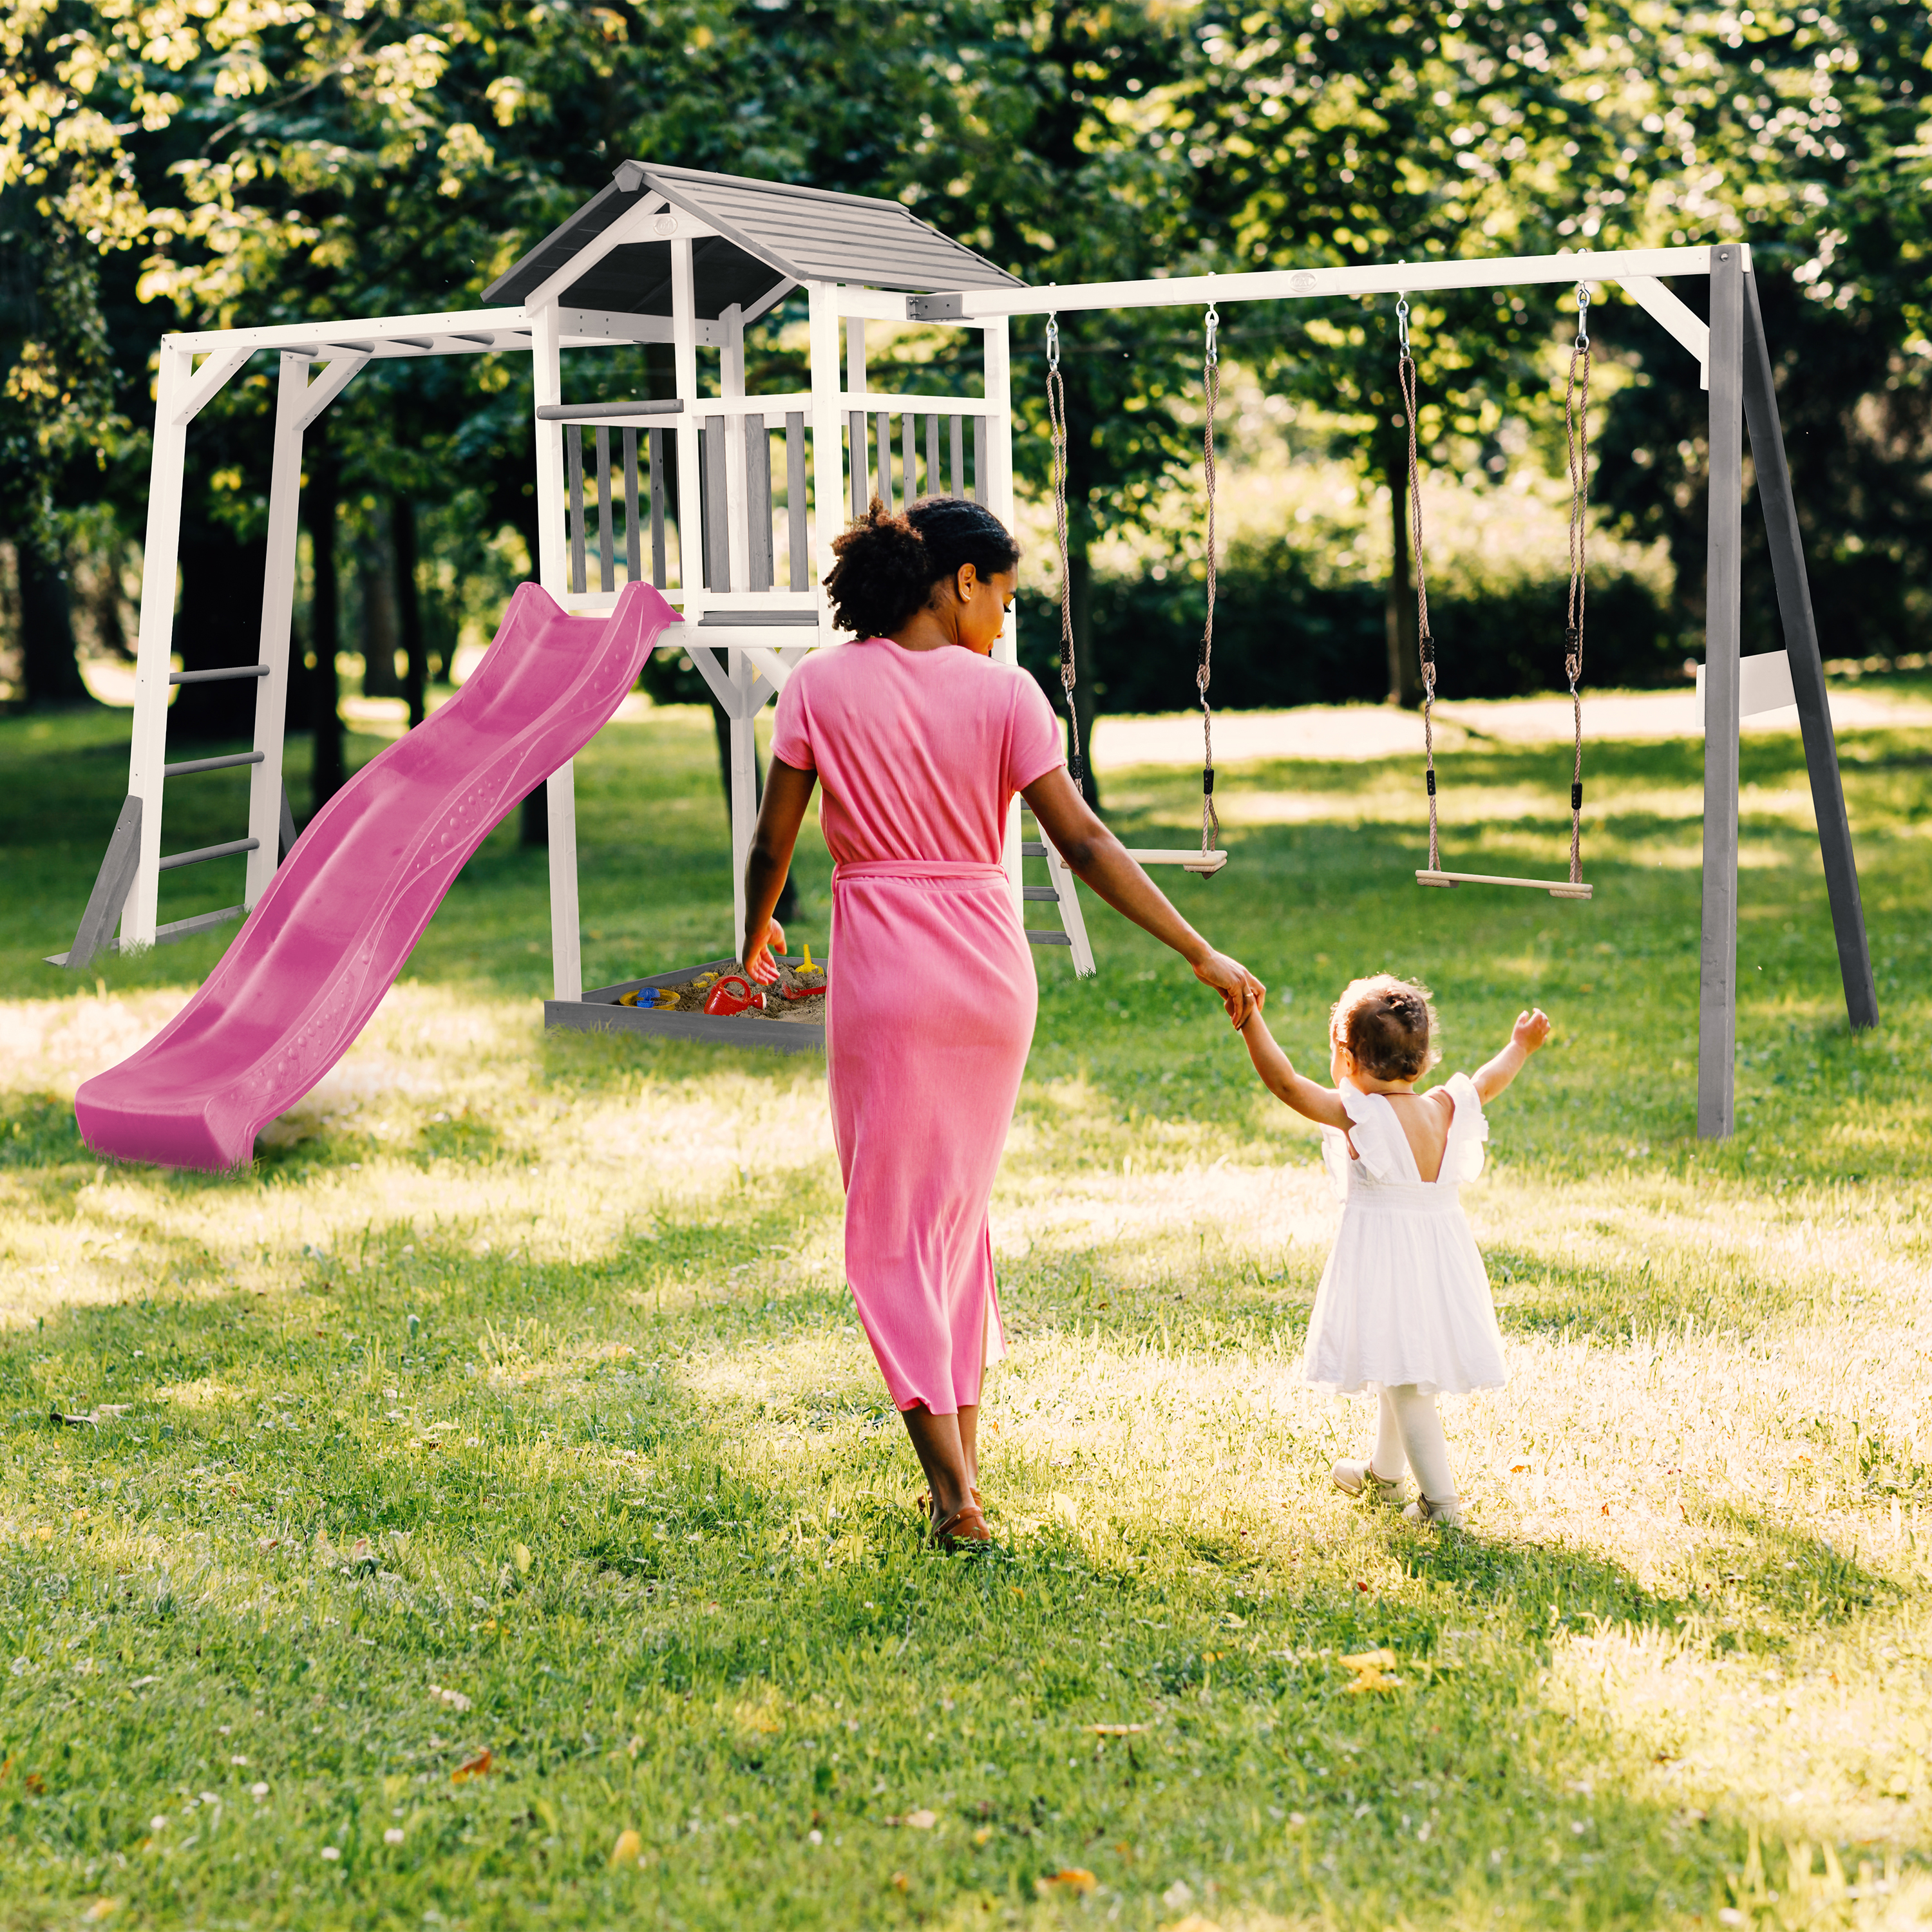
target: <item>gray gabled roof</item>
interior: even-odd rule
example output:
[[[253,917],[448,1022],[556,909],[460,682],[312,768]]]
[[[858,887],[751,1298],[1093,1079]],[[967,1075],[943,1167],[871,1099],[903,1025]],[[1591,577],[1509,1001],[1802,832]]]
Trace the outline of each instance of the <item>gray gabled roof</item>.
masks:
[[[694,244],[698,315],[712,320],[734,303],[748,307],[786,283],[834,281],[911,291],[1018,286],[1018,279],[918,218],[898,202],[776,182],[627,161],[602,190],[485,290],[482,299],[490,304],[519,302],[636,205],[638,196],[654,193],[718,232]],[[566,307],[660,316],[670,313],[670,242],[644,240],[615,248],[563,292]]]

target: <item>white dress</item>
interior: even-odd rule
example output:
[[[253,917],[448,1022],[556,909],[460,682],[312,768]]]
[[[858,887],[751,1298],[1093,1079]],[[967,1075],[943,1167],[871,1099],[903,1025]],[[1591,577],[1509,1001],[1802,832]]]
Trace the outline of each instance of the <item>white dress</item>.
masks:
[[[1502,1387],[1505,1379],[1499,1331],[1484,1265],[1460,1204],[1459,1186],[1480,1174],[1489,1128],[1472,1079],[1458,1072],[1446,1084],[1455,1104],[1438,1180],[1425,1184],[1391,1102],[1342,1081],[1340,1096],[1352,1124],[1348,1133],[1324,1126],[1324,1154],[1343,1214],[1336,1240],[1317,1292],[1306,1348],[1304,1372],[1309,1383],[1342,1391],[1414,1384],[1425,1394]]]

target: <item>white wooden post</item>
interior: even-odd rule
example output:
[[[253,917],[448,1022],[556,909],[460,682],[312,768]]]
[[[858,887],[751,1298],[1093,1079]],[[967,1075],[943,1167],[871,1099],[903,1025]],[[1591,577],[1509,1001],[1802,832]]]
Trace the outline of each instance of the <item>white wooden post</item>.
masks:
[[[681,601],[685,621],[694,623],[701,616],[705,601],[703,572],[704,509],[700,482],[699,439],[703,431],[698,405],[697,328],[692,242],[681,234],[671,240],[674,359],[676,393],[685,409],[676,434],[679,499],[677,518]]]
[[[273,451],[259,659],[268,674],[258,681],[254,749],[262,754],[261,762],[252,768],[248,835],[259,842],[248,856],[244,901],[251,910],[272,879],[278,865],[290,656],[298,533],[303,428],[310,368],[307,355],[285,352],[280,356]]]
[[[148,510],[146,536],[128,790],[143,806],[136,878],[122,915],[120,938],[124,948],[150,946],[154,943],[158,911],[158,879],[166,726],[187,424],[175,420],[193,374],[194,354],[163,338],[160,348]]]
[[[548,779],[546,789],[554,999],[577,1000],[582,994],[581,944],[575,830],[573,762],[567,760]],[[563,424],[538,414],[534,422],[539,556],[534,561],[542,586],[561,603],[568,593],[568,553],[564,523]],[[534,406],[537,411],[561,402],[560,317],[554,302],[538,308],[532,320]]]
[[[763,705],[753,697],[759,682],[758,671],[740,650],[728,652],[730,682],[735,700],[730,727],[731,856],[734,892],[734,957],[742,961],[746,949],[748,909],[745,877],[758,811],[756,778],[756,718]]]
[[[856,420],[850,422],[850,482],[851,514],[855,516],[864,509],[872,491],[867,447],[868,418],[855,399],[848,406],[848,418],[854,410],[859,412]],[[865,394],[868,386],[864,317],[855,315],[846,318],[846,363],[845,385],[849,398],[856,399]],[[845,503],[842,498],[842,521]]]
[[[836,285],[814,282],[808,286],[808,322],[812,397],[814,586],[820,603],[820,640],[829,641],[832,634],[829,605],[821,583],[834,564],[832,540],[844,526],[844,475],[841,458],[842,433],[840,404],[838,291]]]
[[[1010,332],[1006,320],[1000,317],[984,325],[984,382],[987,419],[986,449],[991,476],[981,480],[982,497],[988,508],[1011,530],[1014,519]],[[1023,917],[1022,834],[1019,800],[1016,797],[1009,812],[1004,845],[1004,859],[1016,916]],[[998,662],[1017,665],[1017,611],[1010,614],[993,654]]]

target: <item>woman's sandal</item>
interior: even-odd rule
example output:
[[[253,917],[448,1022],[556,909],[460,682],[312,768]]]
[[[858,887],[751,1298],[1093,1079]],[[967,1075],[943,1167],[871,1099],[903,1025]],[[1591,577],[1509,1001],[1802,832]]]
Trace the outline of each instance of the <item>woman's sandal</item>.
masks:
[[[946,1516],[932,1523],[932,1534],[934,1542],[944,1550],[956,1550],[964,1546],[989,1546],[994,1539],[976,1500],[970,1500]]]

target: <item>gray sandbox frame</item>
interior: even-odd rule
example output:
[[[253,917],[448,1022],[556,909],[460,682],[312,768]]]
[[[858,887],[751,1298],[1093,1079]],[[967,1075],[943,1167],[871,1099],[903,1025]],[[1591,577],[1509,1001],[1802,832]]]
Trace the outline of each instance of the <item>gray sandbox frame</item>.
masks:
[[[736,961],[726,958],[586,991],[576,1000],[548,1000],[544,1002],[544,1027],[596,1033],[620,1033],[698,1041],[788,1053],[824,1050],[825,1025],[804,1021],[772,1022],[747,1016],[722,1018],[699,1013],[640,1009],[619,1004],[623,994],[646,988],[680,988],[708,972],[728,973],[742,970]],[[795,968],[804,964],[802,956],[784,959]]]

